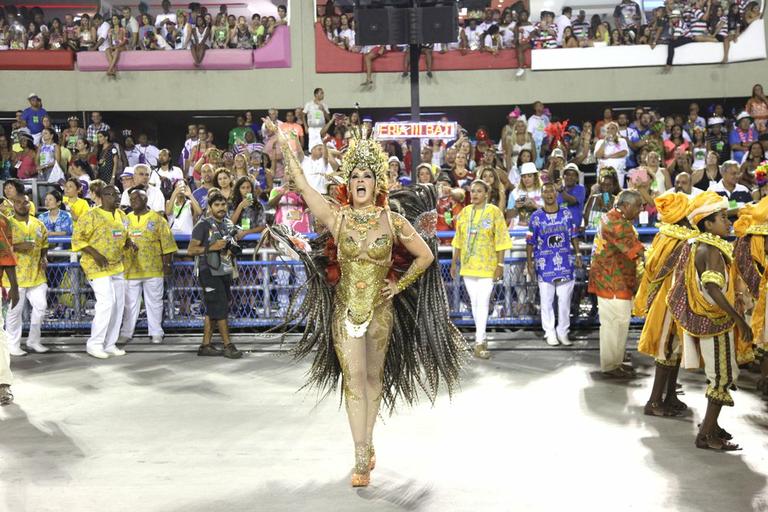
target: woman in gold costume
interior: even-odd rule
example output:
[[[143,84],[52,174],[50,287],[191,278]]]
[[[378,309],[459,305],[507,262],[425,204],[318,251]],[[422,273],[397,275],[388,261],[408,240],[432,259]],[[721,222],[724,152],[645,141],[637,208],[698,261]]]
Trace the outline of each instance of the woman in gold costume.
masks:
[[[440,380],[445,382],[450,393],[456,385],[467,345],[448,317],[447,302],[435,256],[438,248],[433,228],[436,220],[434,187],[428,184],[403,193],[408,197],[388,198],[387,156],[376,141],[364,138],[351,140],[337,174],[341,181],[336,202],[329,201],[309,185],[295,156],[290,151],[284,134],[278,130],[289,185],[301,194],[317,221],[330,230],[312,242],[311,250],[284,227],[274,226],[268,230],[272,239],[295,253],[304,264],[308,277],[306,297],[288,322],[305,324],[305,331],[294,352],[298,358],[315,353],[307,385],[333,390],[341,376],[343,393],[354,445],[355,461],[351,482],[354,487],[368,486],[375,459],[372,436],[382,400],[392,411],[398,398],[413,404],[419,388],[434,402]],[[405,217],[391,210],[389,204],[404,211]],[[275,125],[265,119],[267,130],[275,130]],[[411,218],[418,228],[418,232],[406,217]]]

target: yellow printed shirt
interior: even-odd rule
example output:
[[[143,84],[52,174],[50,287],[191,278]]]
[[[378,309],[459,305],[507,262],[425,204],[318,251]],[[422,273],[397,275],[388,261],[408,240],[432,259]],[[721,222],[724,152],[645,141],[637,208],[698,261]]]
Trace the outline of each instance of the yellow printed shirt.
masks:
[[[504,217],[500,209],[494,205],[487,204],[483,209],[475,210],[474,205],[470,205],[461,210],[456,220],[456,234],[452,242],[453,247],[461,250],[460,276],[492,278],[498,263],[497,252],[512,248],[512,241]]]
[[[41,254],[43,250],[48,249],[48,232],[43,223],[35,217],[30,216],[27,223],[20,221],[13,217],[8,218],[12,233],[12,238],[15,243],[30,242],[34,243],[34,248],[28,252],[15,252],[17,258],[16,273],[19,288],[31,288],[47,282],[46,276],[40,265]],[[3,275],[3,286],[9,287],[10,283],[6,275]]]
[[[89,280],[115,275],[124,271],[123,259],[124,249],[128,234],[128,220],[124,212],[118,209],[113,214],[99,207],[87,211],[75,224],[72,237],[72,251],[80,251],[86,247],[90,246],[106,258],[108,262],[107,267],[99,267],[90,255],[82,253],[80,263],[83,270]]]
[[[88,211],[89,211],[90,207],[88,203],[85,199],[79,198],[73,201],[70,197],[63,197],[63,203],[68,206],[68,208],[72,214],[74,220],[78,219]]]
[[[177,252],[177,246],[167,222],[163,216],[154,211],[150,211],[139,217],[134,212],[127,214],[129,235],[138,248],[138,251],[126,249],[125,264],[125,278],[134,280],[158,277],[163,277],[163,255]]]

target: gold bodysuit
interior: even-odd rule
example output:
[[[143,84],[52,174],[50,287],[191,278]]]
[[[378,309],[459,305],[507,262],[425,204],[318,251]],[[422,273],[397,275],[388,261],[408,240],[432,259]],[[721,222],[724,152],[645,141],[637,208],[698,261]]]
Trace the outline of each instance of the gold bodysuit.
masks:
[[[386,277],[391,266],[393,239],[387,215],[381,208],[375,208],[366,214],[360,215],[348,208],[342,208],[339,214],[338,229],[336,233],[337,251],[341,277],[337,286],[334,308],[334,319],[343,326],[346,335],[355,338],[363,338],[381,306],[391,307],[391,300],[383,298],[383,290]]]
[[[335,349],[342,368],[345,393],[348,399],[358,399],[360,390],[355,374],[358,370],[361,357],[366,361],[364,366],[367,378],[378,382],[376,395],[366,397],[377,405],[380,399],[380,384],[383,379],[384,363],[393,324],[393,310],[392,299],[384,299],[383,292],[386,277],[392,264],[391,257],[395,237],[401,226],[401,217],[392,214],[392,222],[390,226],[389,214],[379,207],[362,215],[345,207],[339,213],[335,235],[341,276],[336,288],[333,313],[332,335]]]

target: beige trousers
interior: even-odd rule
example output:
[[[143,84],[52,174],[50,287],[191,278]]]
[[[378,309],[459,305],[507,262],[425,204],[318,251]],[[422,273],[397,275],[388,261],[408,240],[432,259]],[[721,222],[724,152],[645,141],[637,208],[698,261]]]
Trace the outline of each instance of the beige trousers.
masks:
[[[622,364],[624,358],[632,308],[632,300],[610,299],[598,297],[598,310],[600,322],[599,338],[600,342],[600,357],[601,371],[606,372],[614,370]]]

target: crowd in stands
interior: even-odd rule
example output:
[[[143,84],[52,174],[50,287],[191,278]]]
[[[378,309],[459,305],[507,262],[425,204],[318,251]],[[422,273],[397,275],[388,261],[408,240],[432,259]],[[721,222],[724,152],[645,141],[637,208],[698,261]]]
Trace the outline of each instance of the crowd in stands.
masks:
[[[571,7],[565,6],[559,15],[547,10],[541,11],[538,21],[533,20],[521,2],[501,10],[471,11],[459,21],[460,27],[456,41],[448,44],[424,45],[423,50],[427,58],[427,70],[431,73],[431,55],[433,51],[487,52],[495,55],[504,49],[516,49],[522,70],[525,66],[524,51],[532,49],[569,48],[634,45],[651,45],[665,44],[676,47],[692,42],[721,42],[725,45],[723,61],[727,61],[729,44],[738,40],[741,33],[751,23],[762,16],[760,3],[755,0],[737,0],[733,2],[709,0],[670,0],[646,14],[635,0],[622,0],[611,13],[594,14],[588,19],[584,9],[575,14]],[[335,44],[348,50],[365,54],[368,61],[374,59],[390,49],[378,46],[361,46],[356,43],[356,21],[349,12],[338,11],[332,6],[327,6],[320,20],[325,36]],[[395,50],[406,51],[405,46]]]
[[[114,74],[114,66],[121,50],[191,50],[197,66],[201,62],[206,49],[255,49],[261,47],[270,39],[276,27],[288,24],[286,5],[277,6],[278,17],[254,14],[249,18],[228,13],[227,4],[221,4],[217,14],[209,12],[207,8],[194,1],[185,8],[173,9],[170,0],[162,0],[162,11],[152,16],[143,2],[135,12],[129,5],[111,12],[97,13],[91,17],[87,14],[66,14],[63,20],[56,18],[46,20],[43,9],[39,7],[28,8],[11,5],[0,8],[0,50],[49,50],[98,51],[106,52],[110,61],[110,74]]]
[[[768,177],[760,170],[768,144],[768,101],[760,84],[755,85],[746,104],[730,112],[720,103],[703,108],[693,102],[686,113],[662,112],[654,108],[638,107],[632,111],[606,108],[600,120],[558,121],[568,113],[552,113],[538,101],[526,115],[518,106],[508,114],[507,123],[495,141],[485,126],[473,127],[474,133],[462,128],[459,139],[423,141],[415,181],[436,184],[440,190],[438,231],[452,231],[454,218],[469,201],[469,185],[480,177],[491,187],[490,201],[503,210],[510,228],[526,229],[531,214],[542,206],[542,183],[556,183],[560,203],[566,205],[580,230],[595,227],[600,215],[609,209],[621,188],[636,189],[644,198],[645,208],[639,223],[651,226],[656,220],[653,198],[671,189],[693,194],[712,189],[732,200],[734,209],[768,194]],[[62,126],[54,125],[36,93],[29,95],[29,107],[18,111],[10,129],[0,133],[0,178],[60,183],[63,189],[45,200],[46,208],[68,209],[74,221],[97,199],[93,190],[114,183],[122,192],[138,185],[147,189],[149,207],[167,216],[174,234],[189,234],[196,220],[206,211],[208,193],[215,187],[228,201],[232,221],[255,234],[269,221],[288,223],[299,232],[310,232],[313,225],[303,200],[283,184],[282,155],[275,135],[262,129],[259,113],[247,112],[238,116],[226,139],[218,140],[204,125],[190,124],[183,148],[159,148],[144,134],[108,125],[99,112],[91,112],[91,123],[84,128],[74,115]],[[303,107],[281,113],[273,108],[265,113],[288,132],[310,183],[322,193],[333,195],[335,183],[328,176],[338,165],[340,155],[350,139],[371,132],[374,120],[357,112],[332,112],[325,106],[323,89],[316,89],[314,98]],[[414,158],[406,141],[381,142],[390,157],[390,186],[394,189],[412,183],[409,172]],[[7,181],[3,195],[8,200],[23,192],[22,182]],[[69,234],[66,226],[57,226],[54,231]],[[122,196],[122,206],[129,207],[128,196]]]

